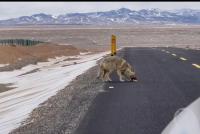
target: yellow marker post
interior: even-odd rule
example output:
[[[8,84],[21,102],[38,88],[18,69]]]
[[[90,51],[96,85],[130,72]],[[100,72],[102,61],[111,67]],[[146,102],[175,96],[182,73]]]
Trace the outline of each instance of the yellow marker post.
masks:
[[[116,54],[116,36],[114,35],[112,35],[111,42],[111,56],[117,55]]]

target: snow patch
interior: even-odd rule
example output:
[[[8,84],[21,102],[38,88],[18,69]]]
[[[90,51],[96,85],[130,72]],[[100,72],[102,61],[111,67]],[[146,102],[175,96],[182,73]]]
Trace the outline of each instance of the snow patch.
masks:
[[[52,18],[57,19],[58,17],[59,16],[52,15]]]
[[[4,67],[10,65],[8,64],[0,64],[0,67]]]
[[[20,126],[20,122],[24,121],[29,115],[33,109],[39,106],[39,105],[50,97],[56,94],[60,90],[67,86],[71,81],[84,72],[90,68],[96,65],[96,61],[100,59],[105,55],[110,52],[105,52],[92,55],[83,55],[75,56],[81,58],[77,60],[64,61],[70,56],[66,57],[62,56],[63,57],[58,57],[54,59],[49,59],[49,62],[38,63],[37,65],[29,65],[21,69],[7,72],[0,72],[0,84],[6,84],[11,83],[14,85],[10,85],[15,88],[5,92],[0,93],[0,133],[5,134],[9,133],[12,130]],[[35,69],[39,69],[39,71],[27,74],[23,74]],[[74,55],[70,57],[75,57]],[[57,62],[59,64],[54,64]],[[78,64],[73,64],[75,62]]]
[[[35,18],[37,21],[41,21],[42,20],[41,17],[37,17],[39,16],[35,17]]]
[[[90,52],[80,52],[80,55],[86,55],[92,53]]]

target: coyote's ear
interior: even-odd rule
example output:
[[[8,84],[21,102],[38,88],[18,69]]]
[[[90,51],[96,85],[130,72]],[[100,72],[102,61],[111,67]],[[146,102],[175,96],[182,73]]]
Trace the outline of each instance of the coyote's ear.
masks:
[[[131,66],[128,62],[128,68],[129,66],[130,70],[134,72],[134,70],[133,66]]]
[[[128,69],[128,65],[125,61],[121,66],[121,70],[126,70],[127,67]]]

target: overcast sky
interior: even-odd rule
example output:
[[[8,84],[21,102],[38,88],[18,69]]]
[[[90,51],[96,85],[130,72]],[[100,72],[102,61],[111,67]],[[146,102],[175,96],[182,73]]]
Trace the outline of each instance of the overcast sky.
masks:
[[[195,9],[200,9],[200,2],[0,2],[0,19],[5,19],[22,16],[27,15],[31,15],[37,13],[45,13],[55,15],[64,14],[74,12],[86,12],[101,11],[105,11],[122,8],[123,7],[128,8],[133,10],[148,9],[154,8],[165,9],[169,10],[174,9],[188,8]]]

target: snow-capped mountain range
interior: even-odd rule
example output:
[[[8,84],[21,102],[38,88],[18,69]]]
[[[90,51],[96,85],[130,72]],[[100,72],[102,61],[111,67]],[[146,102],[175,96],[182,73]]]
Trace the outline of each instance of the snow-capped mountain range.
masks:
[[[0,20],[0,25],[17,25],[46,24],[93,24],[97,25],[112,24],[161,24],[200,24],[200,10],[188,9],[171,10],[149,9],[144,9],[136,11],[137,10],[132,10],[125,8],[119,8],[121,9],[102,12],[79,13],[70,13],[62,15],[55,16],[47,14],[42,13],[29,16],[24,16],[17,18],[13,18],[5,20]]]

